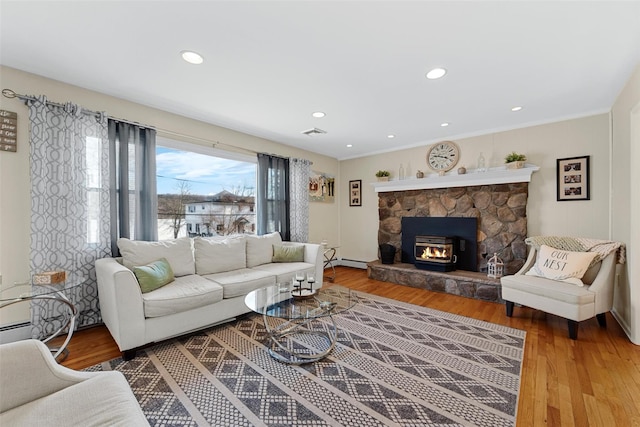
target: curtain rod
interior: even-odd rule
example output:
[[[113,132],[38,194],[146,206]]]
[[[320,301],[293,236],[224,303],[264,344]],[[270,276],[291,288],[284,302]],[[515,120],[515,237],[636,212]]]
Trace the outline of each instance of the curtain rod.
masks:
[[[36,101],[38,97],[23,94],[19,94],[14,91],[10,89],[3,89],[2,94],[6,97],[11,99],[16,98],[25,101]],[[117,118],[104,114],[107,118],[125,123],[134,125],[149,129],[155,129],[154,127],[142,124],[138,122]],[[91,110],[81,107],[82,113],[89,115],[93,115],[99,118],[103,113]],[[64,108],[66,104],[63,104],[47,100],[46,103],[48,105]]]
[[[150,129],[153,129],[160,133],[170,136],[175,136],[205,143],[212,144],[212,148],[216,148],[218,145],[222,145],[234,150],[237,150],[252,154],[257,154],[259,152],[214,140],[193,136],[145,125],[138,122],[118,118],[106,115],[110,119],[138,126]],[[29,95],[19,94],[10,89],[2,89],[2,95],[9,99],[16,98],[26,101],[36,101],[37,98]],[[98,117],[103,113],[87,109],[81,108],[82,113]],[[59,107],[63,107],[66,105],[46,100],[46,104]],[[277,156],[280,157],[287,158],[282,156]]]
[[[19,94],[14,91],[10,89],[2,89],[2,95],[9,99],[17,98],[24,101],[36,101],[37,98],[33,96],[23,94]],[[98,117],[102,116],[103,113],[87,109],[80,107],[80,109],[83,114],[92,115]],[[67,105],[58,103],[47,100],[46,103],[48,105],[63,108]]]

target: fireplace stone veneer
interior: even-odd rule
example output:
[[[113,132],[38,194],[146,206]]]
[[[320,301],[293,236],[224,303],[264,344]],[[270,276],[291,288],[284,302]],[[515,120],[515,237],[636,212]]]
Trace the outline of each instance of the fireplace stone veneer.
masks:
[[[498,252],[505,264],[505,274],[512,274],[519,270],[526,260],[527,250],[524,240],[527,236],[527,225],[526,210],[528,195],[528,182],[447,188],[379,192],[379,221],[378,244],[389,243],[397,248],[401,248],[401,225],[403,217],[473,217],[478,219],[477,245],[478,271],[485,272],[488,259]],[[396,262],[401,262],[399,250],[396,255]]]

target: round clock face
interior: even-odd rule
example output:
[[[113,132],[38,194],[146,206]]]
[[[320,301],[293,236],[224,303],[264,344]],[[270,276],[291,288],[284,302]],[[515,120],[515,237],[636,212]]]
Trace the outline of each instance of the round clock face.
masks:
[[[456,144],[450,141],[444,141],[446,142],[441,142],[434,145],[429,149],[427,156],[427,161],[428,165],[433,171],[444,172],[451,170],[457,163],[459,159],[459,149]]]

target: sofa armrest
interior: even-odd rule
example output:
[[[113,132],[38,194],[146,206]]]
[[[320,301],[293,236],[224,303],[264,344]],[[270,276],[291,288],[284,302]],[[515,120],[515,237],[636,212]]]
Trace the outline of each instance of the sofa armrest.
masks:
[[[318,244],[308,243],[304,243],[305,248],[304,255],[304,262],[310,263],[316,265],[315,271],[316,279],[316,283],[322,285],[323,281],[324,265],[322,246]]]
[[[601,265],[597,275],[589,287],[589,291],[596,293],[595,306],[596,314],[604,313],[611,310],[613,306],[613,299],[614,293],[613,289],[615,284],[616,260],[617,253],[614,251],[606,256],[601,262]]]
[[[144,308],[141,291],[137,280],[133,272],[121,264],[114,258],[103,258],[95,261],[100,305],[102,318],[121,351],[132,349],[137,347],[144,342],[145,326]]]
[[[0,412],[6,411],[43,397],[93,377],[97,373],[75,371],[59,365],[53,357],[49,348],[38,340],[31,339],[0,345],[0,382],[1,386],[0,403]]]
[[[534,266],[536,259],[537,252],[536,250],[532,248],[528,255],[528,256],[524,264],[520,269],[520,270],[515,273],[517,275],[523,275],[530,269]]]

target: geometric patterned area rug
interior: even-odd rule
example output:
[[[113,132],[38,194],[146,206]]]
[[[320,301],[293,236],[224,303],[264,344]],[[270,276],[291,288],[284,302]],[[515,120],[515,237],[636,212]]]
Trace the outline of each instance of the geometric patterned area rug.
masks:
[[[268,354],[264,345],[265,333],[262,316],[251,314],[229,323],[163,342],[140,351],[135,359],[125,362],[120,358],[86,369],[91,370],[117,370],[125,375],[151,425],[166,426],[451,426],[515,426],[525,335],[523,331],[355,291],[359,302],[351,309],[334,317],[339,327],[338,343],[331,354],[321,361],[297,366],[278,362]]]

